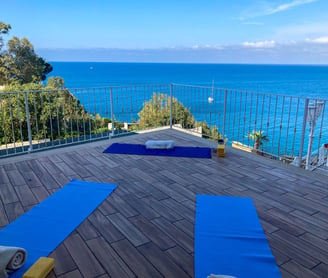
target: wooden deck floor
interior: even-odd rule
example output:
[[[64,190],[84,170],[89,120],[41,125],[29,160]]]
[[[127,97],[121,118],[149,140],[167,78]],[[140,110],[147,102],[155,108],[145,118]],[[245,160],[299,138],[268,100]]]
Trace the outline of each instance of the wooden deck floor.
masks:
[[[49,256],[56,258],[56,268],[48,277],[180,277],[193,277],[194,249],[194,219],[196,194],[204,194],[248,196],[253,198],[258,214],[272,250],[283,277],[328,277],[328,178],[257,156],[236,150],[228,150],[225,158],[200,159],[161,157],[152,157],[102,154],[102,151],[109,145],[108,141],[100,142],[0,160],[0,229],[53,193],[72,179],[119,184],[118,188]],[[165,130],[114,139],[113,141],[143,143],[147,139],[162,138],[175,140],[177,145],[203,146],[208,145],[207,141],[173,130]]]

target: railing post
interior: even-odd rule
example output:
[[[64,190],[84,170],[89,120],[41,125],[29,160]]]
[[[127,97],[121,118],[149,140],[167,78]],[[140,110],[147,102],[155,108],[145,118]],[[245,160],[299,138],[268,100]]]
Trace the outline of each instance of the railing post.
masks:
[[[173,84],[170,84],[170,129],[172,129],[173,116],[172,115],[172,105],[173,89]]]
[[[294,159],[296,160],[292,164],[298,167],[300,167],[302,163],[303,152],[305,136],[306,126],[308,110],[309,103],[309,99],[307,97],[305,100],[304,110],[303,121],[302,130],[300,146],[299,156]]]
[[[110,101],[111,113],[112,129],[111,136],[114,136],[115,134],[115,126],[114,128],[115,124],[114,114],[113,105],[113,94],[112,87],[110,87]]]
[[[25,107],[26,117],[28,133],[29,145],[28,152],[31,152],[33,150],[32,135],[30,120],[30,116],[28,102],[28,96],[26,91],[24,95],[25,103]]]
[[[226,137],[225,136],[225,130],[226,120],[226,116],[227,100],[227,90],[225,90],[224,97],[224,105],[223,118],[222,133],[222,138]]]

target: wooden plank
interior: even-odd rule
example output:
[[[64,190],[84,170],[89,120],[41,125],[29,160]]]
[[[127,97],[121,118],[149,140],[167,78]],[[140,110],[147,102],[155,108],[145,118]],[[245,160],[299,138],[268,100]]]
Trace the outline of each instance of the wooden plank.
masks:
[[[258,215],[262,221],[262,219],[274,226],[284,230],[285,231],[289,233],[297,236],[302,234],[306,231],[297,225],[292,221],[291,220],[289,215],[284,213],[281,213],[275,209],[270,209],[272,210],[264,211],[258,211]]]
[[[275,226],[271,223],[267,221],[262,218],[260,218],[261,225],[263,228],[266,234],[267,233],[272,233],[278,230],[279,230],[279,228]]]
[[[92,171],[92,175],[95,176],[99,178],[106,176],[97,166],[91,164],[87,164],[83,166],[86,167],[91,173]]]
[[[145,204],[142,200],[142,199],[135,198],[133,195],[129,194],[124,196],[124,200],[130,204],[133,208],[146,218],[148,219],[152,219],[160,216],[156,211]]]
[[[4,164],[3,167],[6,172],[11,171],[17,170],[17,168],[15,164],[16,163],[7,163],[9,164]]]
[[[177,244],[169,237],[157,227],[147,219],[139,215],[128,219],[144,234],[154,243],[162,250],[165,250],[171,248]]]
[[[311,269],[319,263],[320,263],[320,261],[304,253],[301,249],[294,246],[288,242],[284,241],[284,239],[276,236],[274,232],[273,234],[266,235],[269,242],[270,247],[271,247],[277,250],[282,253],[286,256],[301,264],[306,267],[306,268]]]
[[[59,174],[57,174],[52,176],[53,178],[59,186],[59,187],[63,187],[65,185],[72,180],[71,179],[71,178],[68,177],[61,173]]]
[[[140,191],[146,192],[148,194],[142,197],[145,197],[150,195],[152,196],[156,199],[158,200],[162,200],[168,198],[169,198],[169,196],[163,192],[159,190],[150,183],[146,182],[142,181],[144,182],[134,182],[134,187],[138,189]]]
[[[138,247],[138,249],[159,271],[164,277],[177,277],[181,278],[185,277],[187,278],[191,277],[179,267],[167,254],[162,252],[156,245],[150,242],[151,243],[148,243]]]
[[[129,185],[125,187],[128,192],[132,194],[136,197],[139,198],[143,198],[149,196],[150,196],[150,192],[145,188],[146,182],[142,181],[135,181],[130,183],[129,184]]]
[[[9,220],[9,222],[11,222],[18,218],[20,216],[24,213],[24,210],[21,203],[20,202],[16,202],[14,203],[10,203],[5,205],[4,207]]]
[[[9,170],[11,171],[7,171],[7,174],[11,184],[14,186],[18,186],[25,185],[25,181],[23,176],[22,176],[18,170]]]
[[[314,234],[323,239],[327,239],[328,238],[328,234],[327,232],[328,228],[328,224],[327,222],[317,218],[313,217],[311,216],[313,215],[308,215],[303,212],[296,210],[290,213],[296,219],[293,221],[301,222],[302,220],[304,224],[303,224],[306,228],[306,230]]]
[[[77,161],[72,158],[73,153],[68,153],[70,154],[64,154],[61,156],[64,162],[70,166],[74,172],[79,173],[80,177],[83,178],[87,178],[92,176],[92,174],[87,168],[82,166],[80,161]]]
[[[19,186],[16,186],[15,188],[19,199],[23,206],[29,206],[34,205],[38,203],[37,199],[36,199],[31,190],[27,185],[23,185]]]
[[[41,187],[42,185],[42,184],[39,179],[34,172],[30,171],[23,171],[25,172],[21,172],[22,176],[23,176],[26,183],[30,188],[37,187]]]
[[[289,272],[288,272],[284,269],[280,268],[280,272],[283,278],[297,278],[297,277],[293,275]]]
[[[130,268],[136,275],[137,277],[150,278],[163,277],[146,258],[142,255],[140,253],[129,241],[125,239],[111,244],[112,246],[119,255],[123,260]]]
[[[186,233],[186,234],[192,238],[194,238],[194,224],[184,219],[182,220],[180,220],[173,223],[176,226],[181,230]]]
[[[94,150],[84,149],[79,154],[83,156],[83,157],[88,163],[86,164],[91,164],[99,168],[100,167],[104,165],[104,163],[103,158],[95,155],[96,154]]]
[[[68,272],[62,275],[58,276],[58,278],[79,278],[83,277],[79,270],[73,270],[75,271]]]
[[[124,262],[116,253],[113,249],[102,237],[99,237],[94,239],[86,241],[90,249],[95,255],[108,274],[112,277],[134,277],[134,275],[129,268]]]
[[[74,175],[75,173],[70,166],[70,165],[62,161],[63,162],[60,162],[56,163],[57,168],[59,168],[61,173],[62,173],[67,176]]]
[[[185,201],[189,199],[187,198],[180,193],[173,189],[167,186],[167,184],[163,184],[158,182],[153,183],[154,188],[155,187],[159,190],[163,192],[175,200],[179,202]]]
[[[146,243],[150,241],[143,233],[126,218],[121,214],[120,213],[116,213],[108,216],[107,217],[112,224],[135,246],[138,246]]]
[[[99,210],[96,210],[95,212],[90,215],[88,219],[89,219],[92,224],[101,235],[110,243],[120,240],[124,238],[123,234],[104,216]]]
[[[222,188],[230,188],[231,186],[230,182],[227,183],[226,180],[227,182],[226,178],[224,181],[221,175],[216,175],[214,179],[213,176],[209,176],[209,175],[206,176],[200,173],[196,173],[192,174],[192,176],[199,181],[196,183],[195,181],[195,184],[199,185],[204,188],[212,186],[217,186],[219,183]]]
[[[119,196],[117,194],[113,193],[110,197],[110,202],[111,207],[113,207],[115,211],[119,211],[120,213],[126,217],[131,217],[139,214],[139,212],[137,211],[128,204],[130,203],[124,200]]]
[[[64,242],[65,246],[72,257],[74,261],[78,267],[81,273],[85,277],[94,277],[105,273],[105,270],[104,270],[86,244],[78,234],[75,234],[68,237]]]
[[[0,227],[3,227],[7,225],[8,223],[9,225],[9,221],[7,215],[3,212],[5,212],[5,210],[3,206],[2,202],[0,202]]]
[[[319,203],[315,201],[305,199],[294,194],[288,193],[278,197],[280,201],[287,204],[292,202],[292,206],[293,208],[311,215],[319,211],[327,211],[328,213],[328,207],[324,206]],[[274,197],[276,196],[271,196]]]
[[[47,158],[43,160],[42,163],[43,166],[48,172],[50,174],[53,176],[61,173],[61,169],[54,163]]]
[[[290,261],[281,266],[283,267],[282,268],[288,271],[288,272],[295,273],[297,278],[321,278],[323,277],[316,274],[312,271],[297,263],[293,261]]]
[[[85,219],[77,229],[77,231],[84,240],[88,240],[96,238],[100,236],[99,232],[98,232],[88,219]]]
[[[177,227],[162,217],[154,219],[150,221],[159,228],[165,233],[173,240],[179,245],[185,249],[189,253],[194,251],[194,244],[193,239]]]
[[[297,262],[304,266],[308,268],[312,268],[320,263],[320,259],[307,252],[303,245],[302,241],[294,237],[280,230],[274,233],[268,235],[269,243],[271,238],[274,242],[272,245],[273,248],[277,248],[279,251],[283,252]]]
[[[112,200],[112,196],[116,193],[114,193],[107,199],[109,200],[105,200],[98,208],[101,213],[105,216],[109,215],[110,214],[116,213],[118,211],[112,206],[111,202]]]
[[[302,235],[299,238],[305,241],[312,246],[313,250],[314,248],[323,252],[326,254],[327,259],[328,257],[328,241],[326,240],[321,239],[318,237],[317,237],[310,233],[306,233]],[[324,263],[328,264],[327,262]]]
[[[7,177],[6,171],[3,166],[0,166],[0,184],[7,184],[11,183],[9,181],[8,175]]]
[[[104,274],[97,277],[98,278],[111,278],[108,274]]]
[[[189,274],[190,277],[194,277],[194,258],[183,249],[181,247],[177,246],[174,247],[169,249],[164,252],[169,255],[174,262],[188,274]]]
[[[46,198],[50,196],[49,195],[48,191],[42,186],[37,186],[39,187],[30,187],[31,191],[36,198],[39,203],[46,199]]]
[[[57,276],[61,275],[65,273],[70,272],[76,269],[78,267],[77,266],[70,255],[66,248],[64,244],[60,244],[49,256],[55,259],[55,267],[54,271],[56,275]]]
[[[170,184],[166,186],[170,188],[173,190],[175,190],[181,194],[186,198],[191,200],[195,200],[196,199],[196,195],[193,191],[189,190],[189,188],[188,187],[178,183],[173,183],[175,184]],[[187,184],[190,185],[190,183]]]
[[[318,219],[324,222],[328,223],[328,213],[324,212],[319,212],[311,216],[314,217],[312,218]]]
[[[278,250],[279,249],[271,248],[271,251],[275,259],[278,266],[280,266],[285,263],[289,261],[290,261],[290,257],[285,255],[285,254]]]
[[[186,179],[184,179],[177,175],[167,170],[163,170],[159,172],[159,173],[167,178],[168,178],[174,181],[174,183],[175,183],[187,186],[190,185],[190,181],[189,183]]]
[[[174,221],[181,220],[182,218],[182,216],[177,213],[176,210],[175,210],[164,204],[162,204],[162,202],[155,199],[151,197],[141,199],[145,204],[155,210],[158,214],[162,216],[168,220],[172,222]]]
[[[328,270],[328,265],[323,263],[320,263],[319,265],[312,269],[312,271],[321,277],[323,277],[327,276]]]
[[[3,202],[3,204],[7,204],[17,202],[19,201],[19,199],[14,188],[11,184],[3,183],[5,184],[1,184],[0,192],[0,196]]]
[[[311,241],[310,243],[302,239],[302,237],[296,237],[289,234],[281,230],[276,232],[275,231],[274,235],[277,236],[285,241],[288,241],[288,243],[298,248],[302,249],[304,254],[307,254],[312,257],[317,259],[326,264],[328,264],[328,253],[327,249],[324,250],[320,248],[317,248]],[[308,239],[310,237],[309,234],[306,238]]]
[[[51,175],[45,170],[40,162],[34,159],[29,161],[28,160],[29,165],[33,170],[33,171],[44,186],[48,189],[54,189],[59,188],[59,185]]]
[[[147,172],[141,170],[137,168],[132,168],[131,167],[130,172],[134,177],[138,177],[138,179],[140,179],[149,183],[157,182],[156,181],[156,179],[155,179],[150,175],[146,173]]]

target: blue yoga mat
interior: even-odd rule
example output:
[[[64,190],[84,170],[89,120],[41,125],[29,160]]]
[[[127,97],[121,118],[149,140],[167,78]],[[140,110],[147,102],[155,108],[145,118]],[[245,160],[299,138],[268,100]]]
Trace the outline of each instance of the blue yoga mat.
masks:
[[[106,153],[121,154],[140,155],[163,156],[179,157],[200,158],[211,158],[211,149],[206,147],[191,147],[177,146],[172,149],[146,149],[145,145],[137,144],[128,144],[114,143],[103,152]]]
[[[40,256],[48,256],[72,231],[76,229],[85,218],[90,214],[110,195],[117,185],[113,184],[105,184],[101,183],[73,180],[41,203],[37,205],[0,231],[0,245],[21,247],[27,249],[27,259],[25,265],[20,269],[13,273],[10,277],[21,277],[27,270]]]
[[[195,241],[195,278],[205,278],[211,274],[234,276],[240,278],[251,278],[258,277],[273,278],[282,277],[270,249],[257,215],[256,210],[251,199],[247,198],[201,195],[197,195],[196,202]]]

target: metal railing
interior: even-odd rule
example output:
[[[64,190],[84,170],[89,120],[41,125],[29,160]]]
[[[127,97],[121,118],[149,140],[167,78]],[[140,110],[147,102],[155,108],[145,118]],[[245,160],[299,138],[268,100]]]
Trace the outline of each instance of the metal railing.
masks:
[[[44,149],[102,139],[149,128],[164,126],[173,126],[197,133],[204,137],[215,140],[219,137],[225,137],[230,145],[241,146],[262,155],[304,166],[308,169],[327,164],[327,156],[328,126],[327,100],[322,100],[283,95],[278,95],[208,87],[174,84],[164,85],[135,85],[99,88],[41,91],[7,92],[0,93],[0,137],[1,143],[0,158]]]
[[[207,87],[179,85],[173,85],[174,95],[188,108],[198,121],[205,122],[207,127],[211,130],[217,131],[228,140],[228,144],[243,148],[247,148],[257,153],[300,166],[304,164],[307,169],[324,165],[327,160],[324,143],[328,143],[328,125],[327,100],[323,100],[284,95],[280,95]],[[254,134],[259,135],[259,144],[255,144],[256,142]],[[215,131],[209,135],[214,138]]]

